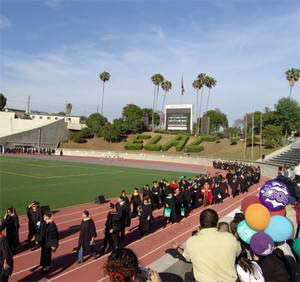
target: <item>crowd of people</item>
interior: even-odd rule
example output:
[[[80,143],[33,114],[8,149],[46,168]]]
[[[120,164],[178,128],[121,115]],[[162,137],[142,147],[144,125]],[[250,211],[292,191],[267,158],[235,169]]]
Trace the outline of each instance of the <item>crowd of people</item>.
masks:
[[[34,155],[38,154],[43,155],[51,155],[55,153],[55,150],[48,147],[41,147],[23,146],[20,146],[12,148],[6,147],[7,148],[3,147],[1,148],[0,153],[9,154],[25,154]]]
[[[250,187],[260,181],[261,173],[260,168],[234,162],[223,162],[215,161],[213,166],[225,172],[218,172],[213,175],[207,174],[199,175],[194,178],[181,177],[170,182],[165,179],[153,182],[151,186],[147,185],[141,188],[134,188],[132,195],[128,196],[126,190],[122,191],[117,201],[109,204],[111,209],[108,213],[105,226],[103,243],[100,250],[96,244],[97,233],[95,224],[88,211],[84,210],[82,214],[77,248],[78,263],[83,263],[85,255],[89,254],[96,258],[104,254],[112,252],[105,267],[107,274],[111,276],[111,281],[135,281],[130,279],[138,274],[137,259],[133,252],[125,248],[126,242],[125,228],[130,227],[132,218],[138,218],[139,223],[138,228],[141,237],[146,236],[151,232],[155,219],[152,211],[163,208],[163,228],[170,224],[178,222],[189,215],[192,210],[200,206],[208,206],[221,203],[228,197],[235,197],[241,193],[246,193]],[[244,218],[242,213],[237,214],[230,224],[220,222],[218,226],[218,215],[212,209],[207,209],[200,215],[200,231],[189,239],[183,253],[184,258],[193,263],[193,273],[188,275],[185,281],[236,281],[237,277],[242,281],[294,281],[291,269],[286,269],[285,275],[283,268],[284,255],[279,250],[274,252],[269,259],[256,257],[242,244],[238,241],[237,228],[238,223]],[[28,227],[28,237],[26,243],[34,250],[41,247],[41,254],[40,265],[45,272],[49,272],[51,268],[52,253],[59,247],[59,233],[51,212],[42,210],[39,203],[35,201],[27,207]],[[13,270],[13,255],[20,248],[19,231],[20,226],[17,213],[14,207],[9,207],[1,223],[0,236],[0,253],[1,281],[7,281]],[[278,272],[282,266],[282,275],[290,280],[273,280],[272,272],[269,268],[271,263],[278,263]],[[151,277],[152,281],[159,281],[159,276],[154,272],[149,272],[146,276]],[[278,177],[285,177],[283,172],[280,168]],[[114,267],[114,260],[118,260],[119,268]],[[173,244],[179,251],[184,248]],[[6,236],[1,232],[6,229]],[[126,266],[130,267],[131,271],[126,270]],[[120,267],[123,261],[125,266]]]

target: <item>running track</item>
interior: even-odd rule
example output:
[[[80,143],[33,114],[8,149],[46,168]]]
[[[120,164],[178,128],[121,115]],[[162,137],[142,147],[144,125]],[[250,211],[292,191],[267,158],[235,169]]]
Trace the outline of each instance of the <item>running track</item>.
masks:
[[[31,251],[25,250],[14,256],[15,261],[14,272],[10,281],[76,281],[80,282],[89,281],[99,282],[110,281],[103,272],[103,267],[108,255],[103,256],[97,259],[89,258],[89,256],[83,264],[76,264],[76,253],[73,253],[73,248],[77,246],[78,234],[78,227],[80,223],[81,213],[83,209],[88,209],[96,224],[98,236],[97,241],[98,246],[100,246],[104,236],[103,232],[105,220],[108,210],[108,204],[97,205],[90,203],[62,209],[54,215],[54,219],[58,227],[60,234],[60,245],[53,257],[53,271],[49,274],[44,276],[40,268],[34,269],[39,263],[40,250]],[[162,227],[162,210],[153,212],[155,219],[153,225],[154,232],[147,236],[141,239],[136,228],[138,224],[137,219],[133,219],[131,225],[126,231],[126,245],[130,248],[138,255],[141,265],[146,266],[153,262],[164,254],[167,249],[171,248],[172,241],[183,243],[199,225],[199,215],[203,209],[202,207],[192,211],[189,217],[184,219],[179,223],[163,228]],[[158,162],[120,160],[116,161],[92,158],[58,157],[46,157],[52,159],[58,159],[66,161],[76,161],[106,164],[116,163],[115,165],[134,166],[161,169],[188,171],[207,171],[211,173],[216,173],[215,169],[209,167]],[[249,193],[225,200],[224,203],[212,206],[217,211],[221,217],[226,215],[239,206],[242,199],[247,196],[256,193],[259,186],[267,180],[262,176],[261,183],[251,188]],[[21,226],[20,233],[21,242],[25,240],[27,235],[27,222],[25,217],[21,217],[20,221]],[[38,155],[38,158],[45,158]]]

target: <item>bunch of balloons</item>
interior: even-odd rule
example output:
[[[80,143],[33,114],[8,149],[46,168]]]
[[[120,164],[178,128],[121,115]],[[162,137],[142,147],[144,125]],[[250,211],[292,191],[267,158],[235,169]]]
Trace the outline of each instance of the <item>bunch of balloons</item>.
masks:
[[[241,204],[241,209],[245,215],[245,220],[239,223],[237,230],[239,237],[250,246],[253,252],[258,255],[265,256],[270,254],[273,252],[274,242],[283,242],[291,237],[293,230],[293,226],[289,219],[285,218],[285,208],[289,202],[289,194],[286,185],[276,180],[269,180],[260,188],[259,197],[253,196],[249,196],[244,199]]]

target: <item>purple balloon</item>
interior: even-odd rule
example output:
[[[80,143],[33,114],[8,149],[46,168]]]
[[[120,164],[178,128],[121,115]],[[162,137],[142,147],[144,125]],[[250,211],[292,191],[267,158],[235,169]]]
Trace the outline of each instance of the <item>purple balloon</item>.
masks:
[[[263,232],[259,232],[255,234],[254,234],[251,239],[250,242],[250,246],[253,252],[258,255],[262,256],[266,256],[272,253],[274,248],[274,243],[271,237],[267,234]]]
[[[260,202],[265,206],[271,211],[277,211],[283,209],[289,202],[289,195],[288,190],[285,184],[276,180],[269,180],[260,188],[259,197]]]

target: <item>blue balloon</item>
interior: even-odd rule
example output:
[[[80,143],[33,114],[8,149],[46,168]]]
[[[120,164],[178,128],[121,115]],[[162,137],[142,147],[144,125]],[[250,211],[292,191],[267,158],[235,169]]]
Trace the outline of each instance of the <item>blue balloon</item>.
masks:
[[[243,220],[238,224],[237,229],[238,234],[241,239],[248,244],[250,244],[250,241],[253,235],[257,233],[257,231],[256,231],[250,227],[249,226],[246,222],[246,220]]]
[[[293,230],[293,226],[291,222],[286,217],[278,215],[276,215],[271,217],[268,227],[263,231],[267,234],[272,238],[274,242],[282,242],[288,239],[289,239],[292,234]]]

